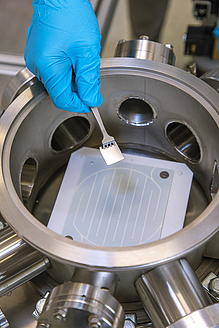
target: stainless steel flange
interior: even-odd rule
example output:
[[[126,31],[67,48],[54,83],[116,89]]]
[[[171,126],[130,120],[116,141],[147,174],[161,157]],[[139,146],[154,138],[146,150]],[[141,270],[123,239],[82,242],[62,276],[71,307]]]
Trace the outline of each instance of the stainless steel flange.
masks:
[[[43,308],[43,310],[40,316],[37,327],[42,327],[44,324],[53,327],[77,327],[79,326],[91,328],[122,328],[124,321],[124,313],[122,307],[114,297],[110,294],[108,290],[101,289],[90,284],[71,282],[69,282],[54,288],[47,300]]]
[[[60,168],[65,165],[71,152],[83,146],[96,147],[101,137],[91,114],[81,114],[64,112],[55,108],[42,85],[37,81],[20,94],[9,106],[0,119],[0,188],[1,192],[0,209],[2,214],[19,236],[53,260],[67,264],[71,267],[84,267],[116,272],[120,278],[118,292],[122,299],[136,299],[134,283],[139,275],[156,266],[178,258],[188,257],[193,266],[197,267],[202,259],[205,244],[218,230],[219,194],[212,191],[212,185],[217,185],[216,181],[219,159],[218,139],[219,133],[218,101],[219,97],[216,91],[202,81],[177,68],[160,63],[132,58],[114,58],[103,60],[101,69],[102,93],[104,97],[104,103],[101,107],[101,113],[107,128],[116,139],[124,151],[137,153],[145,156],[166,157],[186,163],[194,173],[195,178],[185,225],[182,230],[168,237],[155,242],[131,247],[109,248],[78,243],[56,234],[36,219],[34,215],[42,222],[52,207],[49,196],[40,216],[36,216],[40,194],[46,195],[45,187]],[[34,167],[29,197],[25,208],[23,201],[23,192],[22,181],[27,169],[30,165]],[[139,105],[141,109],[138,116]]]

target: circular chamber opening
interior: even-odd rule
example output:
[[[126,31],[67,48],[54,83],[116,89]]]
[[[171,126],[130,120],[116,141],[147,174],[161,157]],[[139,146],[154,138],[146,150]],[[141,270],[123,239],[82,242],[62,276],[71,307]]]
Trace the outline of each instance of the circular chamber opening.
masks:
[[[60,124],[55,131],[52,138],[51,143],[51,147],[56,151],[62,151],[67,150],[76,146],[82,142],[87,136],[90,130],[90,125],[87,119],[86,118],[77,116],[79,117],[73,117],[68,119]]]
[[[140,98],[128,98],[121,103],[118,110],[118,114],[121,119],[124,120],[127,124],[139,126],[143,126],[151,124],[155,118],[155,113],[152,107],[149,103],[144,100]]]
[[[37,173],[37,165],[36,161],[32,158],[28,158],[25,162],[22,169],[21,174],[20,180],[21,192],[22,198],[24,203],[27,203],[28,200],[31,195],[36,177]]]
[[[169,140],[173,145],[177,151],[179,151],[181,155],[193,162],[197,162],[199,161],[201,157],[201,153],[200,149],[199,144],[196,137],[190,128],[184,124],[177,122],[172,122],[167,125],[166,130],[166,135]]]

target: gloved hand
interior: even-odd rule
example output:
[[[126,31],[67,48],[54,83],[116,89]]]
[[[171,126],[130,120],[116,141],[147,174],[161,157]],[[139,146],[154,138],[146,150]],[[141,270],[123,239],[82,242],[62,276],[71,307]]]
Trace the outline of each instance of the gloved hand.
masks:
[[[99,75],[101,40],[98,23],[91,4],[89,0],[33,0],[33,7],[34,11],[31,24],[28,30],[25,52],[25,58],[28,69],[43,83],[55,105],[59,108],[64,110],[78,112],[86,112],[90,111],[89,107],[101,106],[102,98],[100,94],[100,80]]]

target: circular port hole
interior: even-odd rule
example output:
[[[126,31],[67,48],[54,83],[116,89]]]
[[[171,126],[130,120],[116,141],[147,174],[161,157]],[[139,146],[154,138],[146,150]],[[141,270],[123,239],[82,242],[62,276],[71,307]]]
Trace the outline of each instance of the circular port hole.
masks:
[[[21,192],[22,198],[24,203],[27,203],[32,192],[37,173],[37,165],[36,161],[32,158],[28,158],[25,162],[22,169],[21,173],[20,184],[21,188]]]
[[[152,123],[155,117],[155,113],[151,105],[144,100],[139,98],[128,98],[122,102],[118,110],[118,113],[119,117],[127,123],[131,125],[142,126],[148,125]]]
[[[167,137],[176,149],[178,151],[185,157],[191,161],[193,162],[197,162],[200,160],[201,156],[200,148],[197,139],[192,131],[184,124],[177,122],[173,122],[168,125],[166,129],[166,133]]]
[[[57,128],[54,133],[52,138],[51,143],[52,148],[56,151],[62,151],[67,150],[76,146],[82,142],[87,136],[90,130],[90,125],[88,121],[88,120],[83,117],[72,117],[61,123]]]

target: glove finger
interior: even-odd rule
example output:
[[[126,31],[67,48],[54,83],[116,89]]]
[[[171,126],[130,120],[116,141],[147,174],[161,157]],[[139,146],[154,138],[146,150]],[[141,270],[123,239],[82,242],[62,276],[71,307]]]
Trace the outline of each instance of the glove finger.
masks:
[[[70,61],[68,57],[64,58],[54,61],[51,65],[46,65],[46,69],[42,72],[40,72],[40,76],[52,100],[56,107],[63,110],[75,112],[89,112],[90,110],[88,106],[82,102],[77,92],[73,87],[74,74],[72,66]]]
[[[80,53],[79,56],[76,52],[76,57],[74,57],[75,63],[75,82],[80,99],[88,106],[91,107],[99,106],[103,103],[103,99],[100,93],[100,84],[101,86],[100,77],[100,56],[99,54],[100,50],[100,46],[91,46],[89,47],[83,47],[83,49],[80,49]]]

